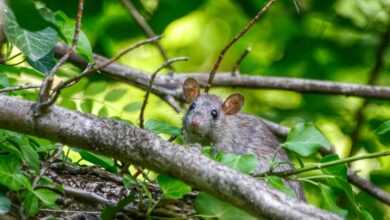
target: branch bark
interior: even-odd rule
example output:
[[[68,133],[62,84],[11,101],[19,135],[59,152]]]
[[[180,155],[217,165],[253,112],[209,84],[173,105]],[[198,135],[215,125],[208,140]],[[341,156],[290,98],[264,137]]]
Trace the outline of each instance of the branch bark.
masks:
[[[285,77],[251,76],[243,74],[239,76],[233,76],[229,73],[217,73],[213,81],[213,86],[220,87],[233,87],[246,88],[271,89],[293,91],[305,93],[312,93],[338,95],[353,96],[368,98],[385,99],[390,99],[390,87],[380,86],[372,86],[361,84],[344,83],[319,80],[301,79]],[[185,79],[189,77],[195,78],[203,86],[207,85],[208,73],[186,73],[184,74],[176,74],[173,76],[160,76],[156,77],[154,85],[151,92],[160,97],[173,97],[178,100],[183,100],[181,94],[181,86]],[[149,80],[149,73],[140,70],[116,63],[112,64],[102,69],[108,76],[115,78],[133,85],[144,90],[147,88]],[[76,55],[72,55],[68,60],[74,64],[83,67],[88,64],[82,59]],[[66,45],[57,45],[55,49],[56,55],[60,56],[66,52]],[[101,63],[105,63],[108,59],[102,56],[95,55],[95,60],[97,64]]]
[[[100,119],[94,116],[71,111],[51,105],[50,111],[46,114],[34,119],[31,112],[32,102],[21,100],[17,98],[0,95],[0,127],[22,133],[30,134],[69,145],[80,147],[124,161],[128,161],[159,172],[163,172],[181,179],[193,186],[231,203],[247,211],[257,217],[265,217],[273,219],[342,219],[338,216],[290,198],[280,192],[269,188],[262,182],[224,166],[203,156],[196,149],[170,143],[147,131],[122,122],[106,119]]]

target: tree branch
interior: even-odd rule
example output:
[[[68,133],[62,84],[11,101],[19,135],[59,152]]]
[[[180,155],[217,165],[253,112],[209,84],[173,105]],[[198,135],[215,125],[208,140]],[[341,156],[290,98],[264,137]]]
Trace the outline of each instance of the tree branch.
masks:
[[[217,73],[213,82],[213,86],[222,87],[250,88],[283,90],[307,93],[353,96],[367,98],[386,99],[390,99],[390,87],[380,86],[370,86],[362,84],[358,84],[335,82],[320,80],[301,79],[285,77],[251,76],[242,74],[238,76],[231,76],[231,73]],[[178,100],[183,100],[181,94],[181,86],[185,79],[189,77],[195,78],[203,86],[207,85],[208,74],[204,73],[185,73],[181,74],[176,74],[172,77],[166,76],[157,76],[151,92],[165,100],[164,96],[171,96]],[[120,80],[142,89],[146,90],[149,81],[149,77],[147,72],[116,63],[112,63],[101,70],[109,76]],[[68,60],[78,66],[85,67],[87,64],[83,59],[76,55],[72,55]],[[55,49],[56,55],[60,56],[66,52],[66,46],[58,44]],[[97,64],[104,63],[109,59],[98,55],[93,56]]]
[[[338,216],[299,201],[268,187],[262,182],[224,166],[201,155],[199,151],[193,148],[187,148],[164,140],[150,132],[125,123],[108,119],[100,119],[94,116],[71,111],[54,106],[53,105],[48,113],[34,120],[30,110],[32,102],[24,101],[17,98],[0,95],[0,127],[6,129],[37,136],[73,146],[77,146],[124,161],[129,161],[134,164],[142,166],[158,172],[162,172],[180,178],[193,186],[231,203],[247,211],[257,217],[265,217],[273,219],[342,219]]]

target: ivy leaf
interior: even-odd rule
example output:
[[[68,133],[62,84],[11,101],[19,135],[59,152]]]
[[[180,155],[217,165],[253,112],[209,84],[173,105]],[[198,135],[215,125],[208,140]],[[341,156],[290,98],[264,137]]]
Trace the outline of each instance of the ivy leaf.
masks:
[[[291,197],[296,197],[296,195],[293,189],[287,185],[286,184],[283,180],[283,178],[276,176],[266,176],[265,179],[266,183],[270,186],[280,191],[285,193],[286,194]]]
[[[73,37],[75,27],[75,23],[74,19],[69,18],[66,14],[61,11],[54,12],[42,4],[37,4],[40,13],[46,21],[50,23],[56,27],[61,35],[63,39],[67,44],[71,44]],[[85,33],[80,29],[79,37],[76,48],[77,55],[78,54],[84,58],[90,63],[93,59],[93,55],[92,48],[88,39]]]
[[[27,58],[27,62],[34,68],[37,70],[38,70],[43,73],[48,74],[53,67],[55,66],[57,61],[56,60],[54,56],[54,52],[53,50],[48,53],[48,54],[41,58],[36,61],[31,60],[33,59]]]
[[[375,131],[376,134],[378,135],[380,142],[384,144],[385,145],[389,145],[390,147],[390,120],[389,120],[380,125]]]
[[[105,82],[98,82],[94,83],[90,83],[87,87],[84,92],[85,95],[89,96],[93,96],[98,94],[104,91],[107,87],[107,83]]]
[[[333,212],[343,217],[344,218],[347,216],[348,212],[348,211],[337,206],[336,201],[336,197],[334,193],[330,187],[328,186],[323,184],[319,184],[320,189],[322,198],[322,204],[323,208]]]
[[[191,192],[191,187],[186,184],[180,180],[176,178],[166,175],[160,174],[157,178],[157,180],[163,192],[165,197],[171,199],[179,199],[183,197],[187,193]]]
[[[204,192],[200,192],[195,201],[195,209],[199,215],[208,217],[207,219],[230,220],[238,220],[236,219],[245,220],[255,220],[255,218],[244,211],[233,206],[226,202],[224,202]]]
[[[311,123],[299,123],[291,129],[288,135],[286,142],[282,144],[283,147],[305,157],[309,156],[314,153],[318,151],[322,147],[329,150],[331,149],[331,144],[321,132]]]
[[[27,57],[33,61],[37,61],[47,55],[54,47],[57,42],[57,32],[53,28],[49,27],[39,31],[33,32],[28,31],[20,27],[16,20],[15,16],[9,8],[5,7],[4,9],[4,18],[5,24],[4,31],[9,41],[23,52]]]
[[[85,160],[90,162],[94,164],[102,167],[108,171],[115,173],[116,172],[116,168],[114,163],[112,159],[104,156],[95,154],[91,152],[84,150],[78,150],[79,153],[81,157]]]
[[[0,194],[0,215],[3,215],[9,212],[11,208],[11,202],[5,195],[1,194]]]
[[[221,163],[229,167],[237,170],[244,173],[249,174],[255,170],[258,165],[258,161],[255,155],[251,154],[241,155],[237,155],[229,153],[222,153],[219,160]]]
[[[147,120],[145,124],[145,128],[152,131],[157,134],[168,134],[174,136],[179,136],[181,133],[181,129],[164,122],[155,120]]]

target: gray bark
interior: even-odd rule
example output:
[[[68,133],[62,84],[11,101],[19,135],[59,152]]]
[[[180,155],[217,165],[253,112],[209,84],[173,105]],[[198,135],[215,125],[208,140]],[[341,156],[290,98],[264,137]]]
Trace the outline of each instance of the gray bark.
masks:
[[[162,172],[179,178],[199,189],[207,192],[221,199],[229,202],[241,208],[258,217],[266,217],[272,219],[342,219],[338,216],[315,207],[288,197],[283,193],[269,188],[263,183],[253,178],[221,165],[200,154],[197,150],[168,142],[150,132],[125,123],[108,119],[101,119],[91,115],[76,112],[53,106],[48,113],[35,120],[32,119],[30,110],[33,103],[13,97],[0,95],[0,128],[33,135],[69,145],[83,148],[118,159],[136,164],[158,172]]]

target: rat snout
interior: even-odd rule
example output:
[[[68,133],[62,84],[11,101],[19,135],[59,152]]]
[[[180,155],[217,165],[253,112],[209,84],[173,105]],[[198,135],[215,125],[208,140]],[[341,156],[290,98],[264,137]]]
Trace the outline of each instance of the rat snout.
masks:
[[[200,127],[201,125],[201,118],[199,116],[195,116],[191,119],[190,124],[190,125],[192,129],[196,129]]]

